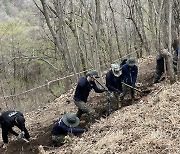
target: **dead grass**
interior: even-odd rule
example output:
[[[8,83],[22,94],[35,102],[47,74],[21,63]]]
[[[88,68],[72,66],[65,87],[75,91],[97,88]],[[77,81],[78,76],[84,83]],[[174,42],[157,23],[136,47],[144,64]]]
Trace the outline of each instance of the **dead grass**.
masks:
[[[102,118],[92,125],[88,132],[79,137],[74,137],[70,145],[66,144],[58,148],[46,150],[46,153],[52,154],[117,154],[115,153],[127,154],[131,153],[136,154],[143,153],[145,154],[150,153],[154,154],[158,153],[180,153],[180,113],[180,83],[176,82],[175,84],[171,85],[163,83],[157,84],[153,86],[153,93],[142,99],[137,103],[123,108],[115,112],[106,118]],[[67,93],[69,94],[64,94],[54,102],[46,105],[42,108],[30,113],[26,114],[27,125],[33,137],[40,134],[43,134],[37,131],[46,131],[45,127],[50,126],[66,112],[74,112],[77,110],[72,100],[74,91],[73,89]],[[155,57],[149,57],[145,59],[140,59],[138,80],[145,83],[151,79],[155,66],[153,61]],[[103,106],[104,97],[100,99],[100,95],[92,93],[94,94],[89,97],[90,102],[95,108],[99,105]]]
[[[169,85],[165,84],[163,90],[156,96],[152,95],[148,97],[148,103],[141,101],[140,103],[130,106],[129,106],[117,111],[105,119],[102,119],[93,125],[89,131],[80,138],[74,138],[72,144],[66,147],[60,148],[53,151],[56,153],[90,154],[94,154],[129,153],[179,153],[180,145],[180,106],[180,83],[178,82],[173,85]],[[155,85],[159,88],[159,85]]]

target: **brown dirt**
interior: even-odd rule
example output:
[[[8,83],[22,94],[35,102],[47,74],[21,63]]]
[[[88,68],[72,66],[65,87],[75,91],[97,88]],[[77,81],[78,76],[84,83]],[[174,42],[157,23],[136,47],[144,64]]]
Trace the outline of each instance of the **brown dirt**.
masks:
[[[0,149],[0,153],[15,154],[37,154],[39,145],[43,145],[46,151],[47,150],[51,149],[52,145],[50,141],[50,132],[55,121],[62,115],[67,112],[75,112],[77,108],[75,108],[72,100],[73,90],[69,93],[71,94],[66,94],[58,99],[53,103],[46,106],[42,109],[26,115],[29,126],[32,138],[32,140],[28,143],[23,142],[25,141],[11,141],[9,144],[7,151],[4,151],[1,147]],[[143,90],[152,86],[152,79],[155,66],[154,61],[153,62],[154,57],[148,57],[148,58],[140,60],[139,70],[138,81],[142,83],[141,90]],[[107,108],[107,101],[105,95],[106,94],[99,94],[93,93],[90,98],[88,103],[89,103],[91,107],[95,110],[95,115],[94,113],[95,119],[96,121],[100,120],[101,117],[106,118]],[[123,107],[127,106],[132,105],[132,103],[130,99],[125,99],[124,104],[123,102]],[[136,93],[136,97],[139,98],[134,102],[135,104],[140,101],[138,99],[142,99],[139,93]],[[81,123],[80,127],[83,127],[87,125],[86,121],[85,123]],[[84,116],[83,119],[86,120],[87,116]],[[151,88],[149,92],[152,90]],[[148,94],[147,92],[145,96]]]
[[[51,134],[50,132],[52,127],[52,123],[50,126],[42,128],[37,131],[40,133],[36,134],[32,134],[32,138],[34,138],[28,143],[26,143],[26,142],[22,140],[12,141],[9,143],[8,148],[6,151],[1,148],[0,151],[0,153],[11,154],[9,153],[16,154],[37,154],[39,152],[38,149],[39,145],[42,145],[48,147],[52,146],[51,142],[50,141],[50,134]]]

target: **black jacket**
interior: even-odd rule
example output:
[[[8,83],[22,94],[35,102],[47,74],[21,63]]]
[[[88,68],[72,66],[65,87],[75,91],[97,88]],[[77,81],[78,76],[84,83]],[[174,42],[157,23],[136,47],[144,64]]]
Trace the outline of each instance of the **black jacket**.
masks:
[[[163,73],[164,71],[164,58],[160,55],[159,54],[156,58],[156,71],[160,73]]]
[[[101,93],[105,91],[104,89],[99,89],[94,81],[90,82],[87,81],[87,77],[85,76],[86,77],[81,77],[78,82],[75,92],[74,99],[76,101],[80,101],[87,102],[87,99],[91,90],[93,89],[96,91],[94,92]]]
[[[54,126],[51,132],[53,136],[54,135],[67,135],[69,133],[73,133],[71,134],[77,135],[85,132],[85,129],[79,128],[71,128],[66,125],[62,120],[61,118]]]
[[[18,136],[18,133],[15,132],[12,128],[12,127],[17,126],[20,130],[25,132],[25,138],[28,139],[30,138],[28,137],[30,137],[28,132],[26,128],[25,127],[25,120],[22,113],[18,111],[5,111],[7,112],[3,112],[0,117],[0,122],[2,130],[2,135],[3,141],[4,143],[8,143],[8,133],[10,133],[16,136]]]
[[[135,85],[137,78],[138,71],[138,67],[135,65],[132,67],[126,64],[124,65],[123,65],[122,69],[122,73],[123,79],[125,83],[130,85],[135,86]]]
[[[106,75],[106,87],[107,87],[109,91],[115,92],[122,91],[122,82],[121,84],[122,80],[122,76],[117,77],[115,76],[114,75],[111,69]]]

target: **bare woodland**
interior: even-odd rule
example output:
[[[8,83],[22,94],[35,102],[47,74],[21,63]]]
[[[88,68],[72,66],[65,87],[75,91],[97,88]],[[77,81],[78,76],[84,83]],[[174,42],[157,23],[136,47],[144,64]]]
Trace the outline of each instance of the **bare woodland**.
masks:
[[[1,2],[5,9],[8,16],[0,22],[1,31],[0,34],[1,39],[0,44],[1,53],[0,58],[0,65],[1,87],[0,91],[1,97],[1,103],[3,107],[12,108],[18,108],[23,111],[32,110],[53,99],[73,87],[79,77],[91,69],[97,69],[100,74],[109,69],[110,63],[115,62],[120,63],[122,59],[132,56],[139,58],[150,55],[155,55],[167,49],[170,54],[173,54],[172,43],[176,38],[180,41],[180,0],[171,0],[167,1],[163,0],[95,0],[42,0],[25,1],[17,0],[12,1],[7,0]],[[169,72],[170,79],[173,83],[174,77],[173,72]],[[180,70],[180,60],[177,69]],[[8,6],[11,6],[8,12],[7,10]],[[180,74],[178,70],[178,77],[180,78]]]

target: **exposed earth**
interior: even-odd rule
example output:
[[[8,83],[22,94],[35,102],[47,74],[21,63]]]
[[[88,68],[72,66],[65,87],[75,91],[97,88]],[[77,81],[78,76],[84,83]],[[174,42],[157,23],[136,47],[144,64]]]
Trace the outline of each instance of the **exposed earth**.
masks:
[[[108,116],[107,113],[107,108],[108,104],[107,101],[106,94],[97,94],[93,92],[90,95],[88,102],[93,109],[95,110],[94,115],[95,119],[88,132],[79,137],[75,137],[70,145],[66,144],[60,147],[54,147],[51,142],[50,134],[53,125],[64,113],[71,112],[76,112],[77,109],[72,101],[74,89],[71,89],[68,93],[64,94],[54,102],[48,104],[42,108],[30,113],[25,114],[27,126],[32,136],[31,140],[28,144],[22,140],[17,141],[14,139],[11,140],[6,151],[0,147],[0,153],[15,154],[36,154],[40,152],[38,148],[41,144],[46,153],[114,153],[127,153],[133,153],[133,152],[132,149],[139,144],[143,144],[141,139],[143,134],[137,134],[141,132],[140,127],[133,127],[137,125],[138,125],[140,121],[147,118],[146,115],[149,111],[153,112],[152,99],[155,104],[160,101],[160,95],[164,87],[169,86],[162,82],[162,83],[154,85],[152,83],[153,74],[155,69],[155,64],[154,57],[150,56],[150,57],[140,59],[138,63],[139,63],[138,83],[142,83],[138,88],[143,91],[146,91],[141,96],[139,92],[136,92],[136,101],[132,102],[127,96],[123,102],[123,107]],[[148,144],[150,144],[151,148],[160,149],[157,152],[167,148],[161,142],[157,145],[155,140],[151,144],[149,140]],[[153,125],[151,122],[145,126],[149,125],[148,129],[144,132],[144,135],[149,135],[147,131],[154,131],[157,129],[154,127],[161,127],[159,126],[155,126],[156,121],[153,121]],[[86,116],[83,116],[83,121],[80,125],[81,128],[87,126],[86,120]],[[112,140],[108,147],[106,143],[109,136]],[[116,121],[117,120],[121,121],[119,125],[115,125]],[[115,133],[120,133],[121,137],[116,138],[117,134]],[[142,148],[138,151],[134,152],[135,153],[141,153]],[[133,147],[130,151],[128,145]],[[148,117],[150,122],[152,119],[152,117]],[[79,146],[75,143],[81,143],[81,146]],[[137,123],[136,118],[140,118]],[[175,126],[177,121],[173,121]],[[133,128],[133,133],[129,132]],[[163,135],[163,131],[158,134]],[[161,117],[158,117],[160,122]],[[155,107],[153,111],[157,110]],[[171,134],[174,135],[176,138],[176,134]],[[178,127],[173,129],[179,129]],[[115,145],[113,150],[113,144]],[[144,145],[146,149],[147,145]],[[131,117],[136,117],[134,119]],[[149,106],[149,110],[147,109]],[[161,115],[161,111],[159,114]],[[162,123],[162,127],[164,126]],[[114,125],[113,127],[112,122]]]

